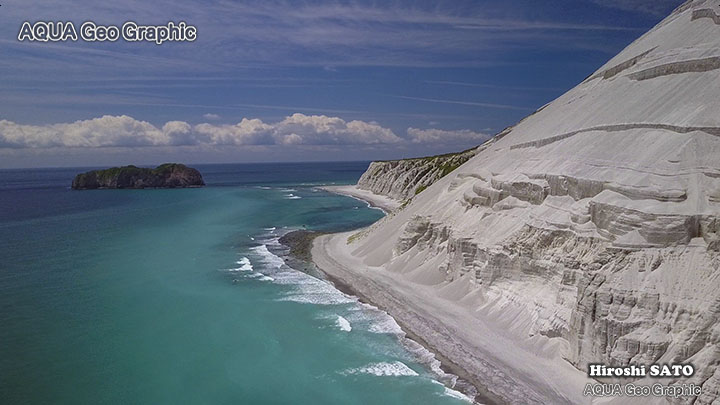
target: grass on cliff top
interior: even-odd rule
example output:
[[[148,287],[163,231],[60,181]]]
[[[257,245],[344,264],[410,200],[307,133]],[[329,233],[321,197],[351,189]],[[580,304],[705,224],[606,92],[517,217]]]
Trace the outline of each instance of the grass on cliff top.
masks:
[[[469,153],[477,149],[480,146],[474,146],[474,147],[458,152],[454,152],[438,155],[402,159],[388,160],[377,160],[374,162],[388,162],[409,161],[430,161],[434,159],[441,158],[449,158]]]
[[[467,161],[470,157],[466,158],[468,159],[463,159],[458,161],[454,163],[448,162],[445,163],[440,166],[441,172],[439,178],[441,178],[445,176],[459,167]]]
[[[443,177],[455,170],[469,159],[469,156],[468,159],[462,159],[457,161],[453,163],[452,162],[448,162],[441,164],[438,168],[440,172],[438,178],[433,181],[433,183]],[[429,185],[421,185],[415,188],[414,195],[417,195],[429,187]]]

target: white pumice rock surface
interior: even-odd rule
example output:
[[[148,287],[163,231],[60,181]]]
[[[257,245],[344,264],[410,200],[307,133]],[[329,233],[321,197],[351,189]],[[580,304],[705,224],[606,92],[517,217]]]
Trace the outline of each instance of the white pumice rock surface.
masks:
[[[540,376],[514,379],[523,397],[512,398],[512,391],[498,382],[487,387],[510,400],[576,402],[588,363],[614,364],[692,363],[697,370],[692,378],[673,381],[701,385],[704,393],[693,403],[708,404],[720,399],[720,360],[720,2],[694,0],[682,6],[573,89],[482,146],[473,158],[414,197],[411,202],[346,243],[328,244],[327,254],[369,273],[367,277],[391,278],[386,284],[398,291],[421,291],[429,302],[451,303],[460,312],[501,330],[468,329],[459,315],[449,316],[439,308],[435,316],[464,336],[457,344],[493,344],[493,365],[508,375],[522,375],[514,364],[516,352],[549,360],[561,375],[570,375],[565,381],[551,381]],[[400,199],[408,196],[407,187],[396,187],[392,175],[385,180],[361,181],[361,185]],[[569,373],[563,364],[575,366],[577,374]],[[487,334],[501,333],[500,339],[488,340]],[[454,349],[447,347],[445,355],[452,358]],[[490,372],[477,378],[495,379]]]

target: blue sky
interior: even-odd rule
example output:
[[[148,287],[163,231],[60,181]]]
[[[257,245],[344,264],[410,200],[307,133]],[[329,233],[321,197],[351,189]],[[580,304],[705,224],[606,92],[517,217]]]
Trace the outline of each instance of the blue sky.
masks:
[[[656,23],[682,2],[665,0],[427,1],[140,1],[97,2],[52,0],[40,2],[7,0],[0,9],[0,167],[150,164],[176,160],[192,163],[227,162],[384,159],[433,154],[464,149],[477,144],[570,89]],[[120,25],[129,20],[148,25],[184,21],[197,27],[198,39],[191,43],[91,43],[85,42],[43,43],[17,42],[17,34],[23,21],[84,21],[91,20],[98,24]]]

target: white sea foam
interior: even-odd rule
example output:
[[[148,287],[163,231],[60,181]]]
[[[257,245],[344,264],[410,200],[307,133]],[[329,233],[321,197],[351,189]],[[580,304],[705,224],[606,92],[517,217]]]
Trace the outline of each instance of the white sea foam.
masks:
[[[270,227],[268,228],[264,228],[264,230],[269,231],[275,231],[276,229],[276,227]]]
[[[301,199],[302,197],[294,195],[295,194],[290,193],[285,195],[285,199]]]
[[[473,403],[472,399],[466,395],[460,392],[447,387],[444,387],[444,394],[451,397],[471,403]]]
[[[444,372],[441,367],[442,363],[436,358],[435,354],[426,349],[426,348],[414,340],[405,338],[402,341],[403,346],[415,357],[417,361],[429,367],[433,374],[451,386],[455,385],[458,377],[453,374],[449,374]]]
[[[322,305],[338,305],[352,303],[356,301],[349,297],[339,294],[323,292],[319,293],[308,293],[299,288],[299,291],[289,293],[285,296],[277,300],[282,301],[286,301],[309,304]]]
[[[386,362],[374,363],[361,367],[344,370],[341,374],[346,375],[350,375],[365,374],[379,376],[418,376],[419,374],[403,363],[399,361],[392,362]]]
[[[373,333],[386,334],[402,334],[404,333],[400,327],[394,319],[388,316],[387,318],[377,320],[377,321],[372,323],[369,328],[369,331]]]
[[[432,383],[443,386],[444,392],[443,390],[443,395],[449,396],[457,399],[472,403],[474,403],[473,399],[461,392],[448,387],[440,381],[435,380],[431,380]]]
[[[267,245],[264,244],[259,246],[249,249],[260,256],[260,261],[268,267],[268,268],[275,269],[282,267],[285,263],[282,258],[274,254],[268,250]],[[272,228],[273,230],[277,228]]]
[[[387,313],[371,305],[359,302],[356,297],[344,294],[329,283],[289,267],[281,257],[270,251],[269,246],[274,250],[280,246],[279,237],[272,237],[259,246],[250,249],[257,257],[252,256],[255,263],[265,274],[255,273],[254,276],[266,281],[294,287],[277,300],[319,305],[338,305],[355,304],[344,307],[350,312],[345,317],[335,314],[335,326],[341,330],[348,332],[357,327],[373,333],[396,335],[405,348],[412,355],[413,360],[426,365],[438,379],[453,388],[458,377],[444,372],[434,354],[415,341],[407,338],[405,333],[395,320]],[[389,363],[378,363],[355,369],[346,370],[344,374],[369,374],[382,376],[417,375],[417,373],[400,361]],[[447,394],[462,399],[469,399],[463,394],[449,388]]]
[[[319,305],[340,305],[355,304],[343,307],[350,312],[345,317],[335,314],[335,326],[346,333],[357,328],[374,333],[396,335],[405,348],[413,356],[412,360],[427,366],[437,378],[451,387],[455,385],[458,376],[444,372],[434,354],[415,341],[407,338],[405,333],[395,320],[387,313],[371,305],[359,302],[356,297],[344,294],[329,283],[289,267],[282,258],[270,251],[269,247],[274,250],[280,247],[279,238],[271,235],[269,239],[264,239],[263,244],[250,249],[253,254],[253,262],[266,274],[254,273],[249,276],[262,280],[293,287],[277,300]],[[367,374],[381,376],[417,376],[416,372],[400,361],[377,363],[358,368],[345,370],[342,374]],[[465,400],[470,400],[465,395],[446,386],[447,390],[446,395]],[[237,264],[245,263],[244,257]],[[275,226],[266,230],[276,230]]]
[[[283,278],[278,280],[280,283],[295,285],[294,289],[290,291],[280,300],[319,305],[335,305],[352,303],[357,302],[356,298],[347,295],[336,289],[329,283],[306,274],[292,270],[293,274],[282,273]]]
[[[349,321],[345,318],[339,315],[337,315],[336,324],[340,330],[347,332],[349,332],[353,329]]]
[[[235,268],[226,269],[226,271],[231,272],[252,271],[253,269],[252,263],[250,262],[249,258],[245,257],[244,257],[237,261],[236,260],[236,264],[240,266]]]
[[[276,284],[291,285],[295,288],[287,292],[285,296],[278,299],[281,301],[287,301],[323,305],[335,305],[356,302],[356,299],[345,294],[337,290],[329,283],[289,267],[282,258],[271,252],[268,248],[269,245],[275,246],[279,245],[278,239],[274,238],[259,246],[250,249],[259,256],[258,261],[262,263],[263,270],[267,275],[272,276]]]
[[[374,306],[364,303],[360,303],[360,312],[355,316],[365,318],[365,320],[368,324],[368,332],[383,334],[405,335],[404,331],[390,315]]]
[[[233,271],[251,271],[253,270],[253,266],[249,258],[245,257],[244,257],[236,262],[236,264],[240,265],[240,267],[230,270]]]
[[[408,338],[398,323],[386,312],[379,309],[369,304],[360,303],[357,307],[349,309],[352,311],[348,317],[354,326],[366,328],[369,332],[383,334],[396,335],[406,351],[410,353],[415,361],[425,365],[436,377],[450,386],[455,386],[458,376],[444,372],[441,367],[441,363],[433,353],[417,342]]]

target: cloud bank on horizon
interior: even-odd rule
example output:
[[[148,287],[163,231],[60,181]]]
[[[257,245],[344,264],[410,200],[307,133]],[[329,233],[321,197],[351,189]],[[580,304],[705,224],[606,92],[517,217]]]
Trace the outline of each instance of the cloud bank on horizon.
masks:
[[[321,115],[306,115],[297,113],[274,123],[266,123],[259,119],[243,119],[239,123],[222,125],[206,123],[192,125],[183,121],[170,121],[158,128],[147,121],[140,121],[128,116],[107,116],[70,123],[43,125],[24,125],[0,119],[0,148],[24,149],[73,148],[132,148],[162,146],[230,145],[234,146],[253,145],[361,145],[410,143],[471,142],[479,144],[490,138],[488,134],[466,130],[450,131],[446,130],[407,128],[407,138],[398,137],[391,129],[382,127],[377,122],[347,121],[340,118]]]
[[[227,151],[255,150],[243,158],[256,161],[322,159],[322,146],[356,145],[352,150],[333,149],[332,159],[381,159],[443,153],[476,145],[571,88],[676,7],[683,0],[559,0],[549,3],[526,0],[456,0],[392,2],[321,0],[301,3],[279,0],[209,1],[171,0],[100,3],[83,0],[56,0],[40,3],[7,0],[2,6],[0,80],[0,167],[75,165],[101,161],[103,153],[116,164],[135,159],[139,147],[145,162],[165,161],[173,150],[198,151],[198,155],[184,155],[184,160],[213,162],[237,160]],[[163,44],[66,42],[58,43],[17,42],[18,30],[24,21],[73,21],[78,26],[89,19],[99,24],[119,25],[129,20],[144,24],[186,21],[199,29],[196,42]],[[96,150],[98,156],[65,154],[62,149]],[[132,152],[109,151],[118,148],[135,148]]]

